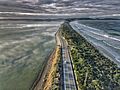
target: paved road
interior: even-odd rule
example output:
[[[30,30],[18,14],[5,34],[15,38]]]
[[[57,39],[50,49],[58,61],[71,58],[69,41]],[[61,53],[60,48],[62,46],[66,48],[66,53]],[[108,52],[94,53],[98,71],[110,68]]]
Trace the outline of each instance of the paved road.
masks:
[[[73,69],[71,61],[68,50],[68,46],[67,43],[64,38],[60,37],[62,36],[60,34],[59,37],[61,42],[62,52],[62,62],[63,66],[62,64],[63,68],[62,66],[63,70],[63,77],[62,75],[63,79],[63,90],[79,90],[77,88],[76,81],[74,75]]]

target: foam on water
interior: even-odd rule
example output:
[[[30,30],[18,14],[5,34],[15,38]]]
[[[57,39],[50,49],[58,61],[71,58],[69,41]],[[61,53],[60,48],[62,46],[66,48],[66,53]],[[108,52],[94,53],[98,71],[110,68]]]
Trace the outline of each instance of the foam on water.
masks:
[[[88,40],[89,42],[94,43],[92,44],[96,46],[94,47],[100,47],[104,49],[102,52],[104,53],[104,50],[106,54],[106,50],[109,54],[110,52],[110,57],[111,57],[113,58],[114,56],[114,62],[115,60],[120,63],[120,47],[118,46],[117,45],[120,45],[120,39],[108,34],[109,33],[104,32],[104,30],[97,29],[86,25],[82,24],[77,21],[74,21],[70,23],[70,24],[74,30],[75,30]],[[116,42],[118,44],[116,45],[115,45]],[[100,51],[103,49],[99,49]],[[112,43],[113,41],[114,43]]]

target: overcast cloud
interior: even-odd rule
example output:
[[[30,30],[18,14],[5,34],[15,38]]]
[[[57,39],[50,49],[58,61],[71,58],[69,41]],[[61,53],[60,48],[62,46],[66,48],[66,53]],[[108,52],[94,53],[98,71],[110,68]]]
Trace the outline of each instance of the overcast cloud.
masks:
[[[23,3],[24,5],[23,1],[30,2],[28,5],[32,4],[31,6],[33,8],[28,7],[28,8],[25,7],[24,9],[22,6],[22,10],[16,10],[18,12],[20,12],[24,10],[27,11],[27,10],[31,12],[31,11],[34,12],[38,13],[55,14],[69,14],[74,15],[72,14],[88,15],[92,15],[92,16],[96,15],[101,16],[101,15],[105,16],[114,15],[120,15],[120,0],[0,0],[1,1],[18,2]],[[0,8],[1,9],[0,11],[1,13],[3,9]],[[13,8],[12,10],[10,10],[11,11],[13,12]],[[5,10],[8,12],[9,10]],[[33,5],[33,4],[37,4],[35,5]],[[16,8],[15,7],[14,12],[15,10]],[[19,8],[18,6],[17,8]]]

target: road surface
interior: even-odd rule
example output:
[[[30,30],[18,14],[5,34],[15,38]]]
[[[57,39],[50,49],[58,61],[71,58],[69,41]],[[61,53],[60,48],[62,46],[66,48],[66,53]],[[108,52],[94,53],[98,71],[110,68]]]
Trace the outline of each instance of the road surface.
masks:
[[[62,53],[62,79],[63,77],[62,84],[63,82],[62,86],[63,84],[62,89],[65,90],[78,90],[77,87],[75,77],[73,70],[73,69],[70,57],[68,50],[68,45],[64,38],[60,35],[60,32],[58,36],[58,37],[61,43]]]

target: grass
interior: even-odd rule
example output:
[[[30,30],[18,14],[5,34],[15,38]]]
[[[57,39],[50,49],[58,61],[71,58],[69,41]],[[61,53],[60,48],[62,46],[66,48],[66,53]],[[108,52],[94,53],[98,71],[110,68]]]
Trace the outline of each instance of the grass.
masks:
[[[62,34],[68,42],[71,52],[72,60],[73,58],[74,69],[76,74],[78,85],[81,90],[109,90],[111,87],[114,90],[119,90],[120,88],[120,70],[118,66],[112,61],[110,60],[102,54],[92,45],[84,38],[82,36],[72,29],[68,23],[64,23],[61,27],[62,31]]]
[[[51,61],[51,66],[48,68],[50,68],[49,71],[46,76],[46,81],[45,79],[43,90],[50,90],[50,88],[53,90],[52,88],[57,88],[54,86],[52,86],[56,84],[55,81],[56,78],[57,80],[56,76],[57,72],[57,64],[59,60],[60,57],[59,56],[60,51],[59,47],[56,47],[56,49],[54,55],[53,55],[51,60],[52,62]]]

